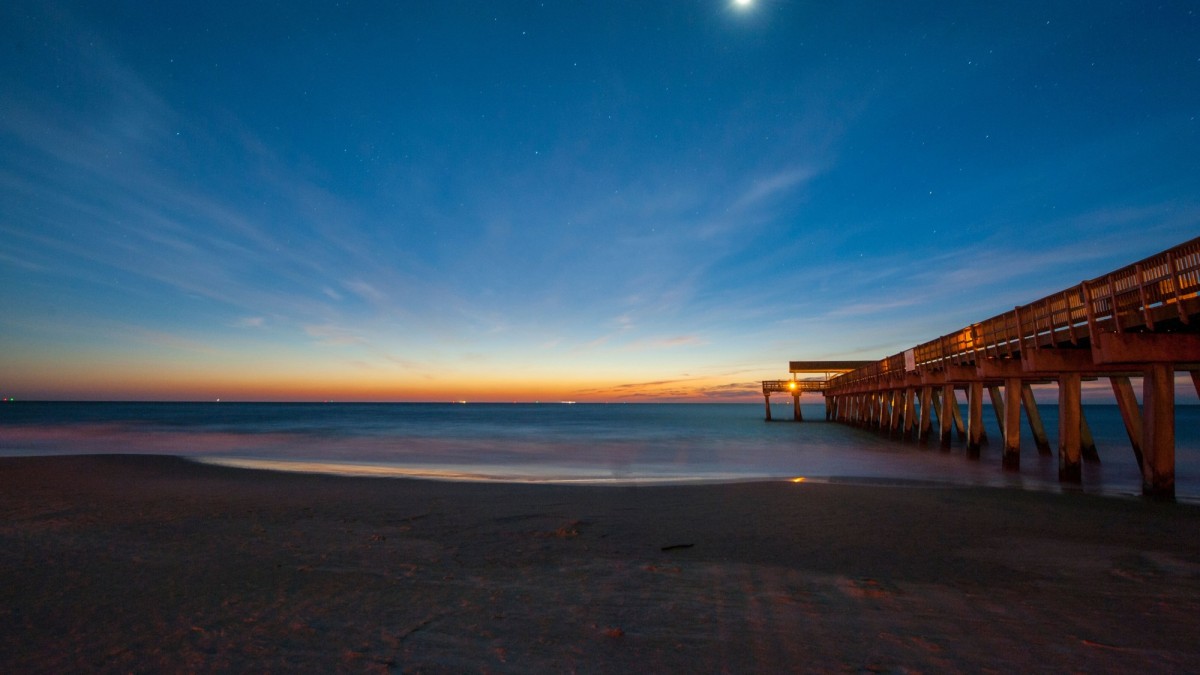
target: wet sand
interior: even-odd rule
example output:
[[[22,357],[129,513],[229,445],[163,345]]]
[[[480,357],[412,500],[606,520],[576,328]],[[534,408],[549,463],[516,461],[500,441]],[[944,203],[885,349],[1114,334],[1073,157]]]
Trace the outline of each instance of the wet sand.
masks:
[[[1200,662],[1200,507],[1138,500],[986,489],[773,483],[647,487],[599,487],[460,483],[275,473],[203,465],[167,456],[75,456],[0,460],[0,659],[5,672],[142,671],[660,672],[1199,671]]]

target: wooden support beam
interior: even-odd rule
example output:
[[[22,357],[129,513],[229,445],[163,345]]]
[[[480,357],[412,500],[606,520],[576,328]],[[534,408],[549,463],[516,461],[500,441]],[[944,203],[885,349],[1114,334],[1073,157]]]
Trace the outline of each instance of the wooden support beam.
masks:
[[[944,382],[960,384],[965,384],[978,379],[977,371],[973,366],[951,365],[947,365],[944,369]]]
[[[889,395],[891,407],[888,428],[888,433],[889,437],[893,436],[900,428],[900,416],[902,412],[902,398],[899,391],[895,390],[890,390]]]
[[[799,422],[803,421],[803,419],[800,404],[800,394],[798,393],[793,394],[793,421]]]
[[[1113,390],[1122,418],[1139,470],[1144,473],[1144,464],[1141,444],[1143,435],[1141,414],[1130,379],[1126,376],[1115,376],[1110,378]]]
[[[965,426],[961,411],[957,403],[957,399],[956,395],[952,395],[952,400],[954,404],[951,408],[953,418],[959,440],[963,441],[967,439],[966,429]],[[965,386],[963,391],[966,391]]]
[[[1027,373],[1046,373],[1079,372],[1095,367],[1090,350],[1061,348],[1063,349],[1048,348],[1050,349],[1035,349],[1022,352],[1022,361]]]
[[[1174,407],[1174,373],[1172,364],[1156,363],[1146,367],[1143,383],[1144,422],[1143,427],[1143,494],[1152,497],[1173,499],[1175,495],[1175,440]]]
[[[1059,376],[1059,482],[1079,484],[1082,480],[1080,436],[1081,402],[1081,376],[1077,373],[1065,373]]]
[[[982,401],[983,387],[982,382],[977,381],[968,384],[968,421],[967,426],[968,436],[967,453],[970,458],[979,458],[983,435]]]
[[[1020,462],[1020,421],[1022,384],[1020,378],[1007,378],[1005,384],[1005,412],[1003,426],[1004,447],[1002,463],[1004,468],[1010,470],[1019,470]]]
[[[1150,362],[1167,363],[1193,363],[1200,362],[1200,333],[1100,333],[1092,347],[1093,358],[1097,364],[1120,364],[1125,363],[1142,364]]]
[[[1200,370],[1192,370],[1189,371],[1195,388],[1198,396],[1200,396]]]
[[[988,384],[987,387],[989,397],[992,403],[993,410],[997,421],[997,426],[1003,435],[1005,427],[1005,408],[1003,395],[1001,394],[999,385],[993,384]]]
[[[951,446],[952,425],[955,419],[960,418],[957,401],[953,385],[945,383],[942,387],[941,398],[941,404],[939,416],[939,441],[942,448],[947,449]]]
[[[1048,348],[1044,349],[1029,350],[1027,354],[1022,354],[1022,365],[1026,377],[1035,376],[1056,377],[1058,373],[1071,372],[1094,375],[1111,373],[1118,374],[1128,374],[1140,372],[1138,368],[1127,364],[1098,363],[1094,360],[1092,351],[1087,349],[1059,348]]]
[[[1098,454],[1096,445],[1085,414],[1081,407],[1080,418],[1080,432],[1081,454],[1083,461],[1090,463],[1100,463],[1100,458]]]
[[[772,421],[770,401],[770,397],[768,394],[764,394],[766,414],[765,412],[765,421]]]
[[[979,379],[990,380],[1007,379],[1011,377],[1018,377],[1025,373],[1022,361],[1014,359],[986,358],[978,361],[976,365],[976,374]]]
[[[1044,455],[1051,454],[1049,442],[1032,389],[1029,383],[1022,383],[1022,400],[1028,422],[1039,454]]]
[[[922,386],[920,390],[920,399],[919,403],[920,409],[919,423],[917,432],[919,441],[923,443],[928,443],[932,426],[932,414],[931,405],[933,392],[933,388],[929,386]]]
[[[901,437],[905,440],[915,440],[918,425],[916,405],[916,392],[914,387],[910,386],[904,390],[904,426]]]

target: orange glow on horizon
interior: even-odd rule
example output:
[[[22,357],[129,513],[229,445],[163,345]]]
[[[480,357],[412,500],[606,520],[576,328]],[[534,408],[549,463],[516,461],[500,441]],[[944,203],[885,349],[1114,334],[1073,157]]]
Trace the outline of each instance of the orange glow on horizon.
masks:
[[[728,377],[692,377],[638,381],[634,376],[625,381],[583,373],[541,374],[367,371],[324,364],[287,368],[277,364],[219,366],[179,363],[128,364],[108,362],[42,364],[40,369],[5,373],[6,388],[24,400],[112,400],[270,401],[413,402],[465,401],[472,402],[555,402],[567,400],[584,402],[678,401],[691,402],[757,402],[761,395],[759,381],[730,382]]]

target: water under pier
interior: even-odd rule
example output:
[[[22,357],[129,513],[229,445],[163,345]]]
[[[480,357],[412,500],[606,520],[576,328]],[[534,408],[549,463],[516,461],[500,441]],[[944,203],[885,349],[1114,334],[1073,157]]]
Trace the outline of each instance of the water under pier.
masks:
[[[878,361],[858,362],[791,362],[792,379],[762,382],[769,421],[771,393],[789,393],[794,399],[794,419],[800,422],[799,399],[804,392],[823,393],[828,420],[877,429],[903,439],[927,442],[936,437],[943,447],[950,447],[955,432],[966,445],[968,454],[977,457],[985,438],[982,419],[984,391],[990,398],[1004,438],[1003,466],[1012,470],[1019,467],[1022,410],[1040,453],[1050,454],[1050,443],[1036,407],[1031,384],[1057,384],[1059,413],[1058,438],[1059,480],[1068,484],[1081,482],[1081,462],[1098,459],[1081,405],[1081,382],[1108,378],[1143,479],[1143,495],[1173,498],[1175,490],[1175,373],[1187,372],[1200,395],[1200,237],[1153,256]],[[1142,401],[1139,405],[1131,378],[1142,380]],[[825,373],[824,379],[796,379],[797,373]],[[965,418],[957,400],[964,391],[967,408]]]

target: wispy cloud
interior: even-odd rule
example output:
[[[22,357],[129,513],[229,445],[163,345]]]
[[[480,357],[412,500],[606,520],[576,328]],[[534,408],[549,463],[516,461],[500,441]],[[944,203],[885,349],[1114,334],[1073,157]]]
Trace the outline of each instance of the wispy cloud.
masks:
[[[807,166],[803,167],[786,169],[776,173],[764,176],[756,180],[736,199],[733,206],[737,209],[746,209],[778,196],[785,194],[801,186],[819,174],[815,167]]]
[[[304,325],[304,332],[315,341],[317,345],[338,347],[365,344],[366,340],[349,328],[325,324],[327,325]]]
[[[373,303],[383,305],[387,300],[387,296],[372,284],[361,280],[352,280],[344,283],[345,288],[353,292],[363,299]]]
[[[753,397],[761,396],[762,386],[760,380],[750,382],[738,382],[700,387],[695,390],[695,394],[703,398],[713,400],[743,400]]]
[[[233,326],[240,328],[260,329],[266,326],[266,318],[261,316],[253,316],[251,317],[244,317],[234,322]]]
[[[622,347],[628,351],[648,351],[669,349],[701,345],[705,343],[703,339],[695,335],[679,335],[681,336],[661,337],[634,341]]]
[[[141,328],[132,328],[128,333],[128,337],[144,344],[173,350],[190,352],[209,355],[216,354],[217,350],[212,345],[173,333],[163,331]]]
[[[922,298],[912,297],[885,302],[865,302],[842,305],[827,312],[825,316],[831,318],[851,317],[865,315],[873,315],[883,312],[888,312],[913,306],[921,302]]]

